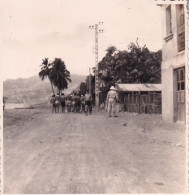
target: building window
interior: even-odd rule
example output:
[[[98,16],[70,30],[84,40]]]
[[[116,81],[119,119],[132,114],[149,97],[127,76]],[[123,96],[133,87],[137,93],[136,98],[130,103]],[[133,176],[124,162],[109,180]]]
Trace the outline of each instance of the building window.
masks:
[[[172,27],[172,20],[171,9],[171,5],[170,5],[166,8],[165,12],[166,10],[166,37],[163,39],[166,41],[168,41],[173,38]]]
[[[180,15],[180,25],[184,25],[184,5],[180,4],[182,5],[179,5]]]
[[[168,6],[166,9],[166,34],[167,36],[171,34],[172,34],[172,25],[171,18],[172,20],[171,13],[171,6]]]
[[[176,5],[177,22],[177,39],[178,51],[181,51],[185,49],[185,25],[184,10],[184,5],[182,4],[178,4],[180,5]]]

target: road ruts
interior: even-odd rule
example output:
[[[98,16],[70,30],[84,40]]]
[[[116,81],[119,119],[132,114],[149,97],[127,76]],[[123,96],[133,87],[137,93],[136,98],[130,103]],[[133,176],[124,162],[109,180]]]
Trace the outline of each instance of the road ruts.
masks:
[[[48,193],[53,194],[60,193],[62,194],[87,193],[162,193],[181,192],[184,187],[183,180],[184,169],[182,167],[184,164],[184,148],[171,147],[159,138],[156,130],[147,134],[136,124],[132,120],[128,120],[126,126],[122,125],[125,119],[121,118],[109,118],[105,115],[96,113],[90,116],[86,116],[81,114],[52,114],[44,110],[34,114],[32,120],[26,121],[21,124],[8,127],[5,132],[9,132],[4,134],[4,193],[27,193],[44,194]],[[183,135],[173,139],[183,140]],[[14,132],[13,137],[10,132]]]

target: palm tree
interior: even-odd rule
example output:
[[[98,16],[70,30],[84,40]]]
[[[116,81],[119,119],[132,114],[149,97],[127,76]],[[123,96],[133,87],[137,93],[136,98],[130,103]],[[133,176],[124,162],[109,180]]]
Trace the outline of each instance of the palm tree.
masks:
[[[55,58],[55,59],[51,64],[51,68],[49,74],[49,78],[53,84],[55,86],[56,86],[59,92],[63,90],[68,88],[68,81],[71,82],[70,75],[70,73],[66,68],[64,61],[63,62],[61,58]]]
[[[39,66],[43,66],[41,67],[41,71],[39,73],[39,77],[40,77],[42,81],[46,78],[48,78],[50,81],[53,94],[55,95],[55,94],[52,82],[49,76],[49,75],[51,68],[50,66],[52,65],[48,63],[48,58],[46,58],[41,60],[43,61],[42,64]]]

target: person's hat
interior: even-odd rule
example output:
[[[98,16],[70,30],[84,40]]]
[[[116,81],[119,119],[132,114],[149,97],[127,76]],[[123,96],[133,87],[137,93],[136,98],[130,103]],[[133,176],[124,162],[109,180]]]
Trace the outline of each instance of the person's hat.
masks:
[[[111,85],[110,90],[115,90],[115,88],[116,87],[112,86]]]

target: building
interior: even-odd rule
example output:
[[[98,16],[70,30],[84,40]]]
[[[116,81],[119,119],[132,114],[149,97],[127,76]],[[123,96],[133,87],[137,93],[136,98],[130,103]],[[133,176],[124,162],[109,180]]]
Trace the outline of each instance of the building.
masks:
[[[155,113],[161,113],[161,84],[116,84],[116,88],[119,94],[119,100],[121,108],[121,110],[129,112],[142,113],[150,113],[148,114]]]
[[[185,107],[186,103],[185,93],[186,89],[185,78],[185,4],[172,4],[170,5],[164,4],[161,5],[162,9],[162,38],[163,42],[162,53],[162,62],[161,66],[162,80],[162,116],[164,120],[171,122],[181,121],[185,121],[186,115],[186,111]]]

